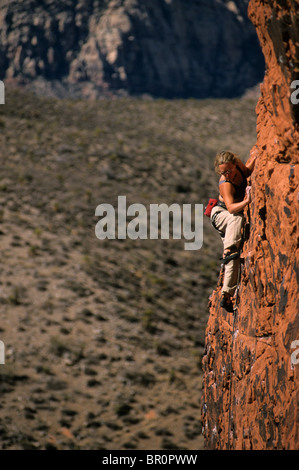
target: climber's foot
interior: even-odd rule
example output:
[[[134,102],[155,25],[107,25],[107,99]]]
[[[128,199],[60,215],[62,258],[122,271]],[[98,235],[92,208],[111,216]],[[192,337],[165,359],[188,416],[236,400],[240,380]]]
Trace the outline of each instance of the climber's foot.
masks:
[[[223,293],[221,299],[220,306],[225,309],[225,310],[229,312],[233,312],[233,305],[231,296],[227,293]]]

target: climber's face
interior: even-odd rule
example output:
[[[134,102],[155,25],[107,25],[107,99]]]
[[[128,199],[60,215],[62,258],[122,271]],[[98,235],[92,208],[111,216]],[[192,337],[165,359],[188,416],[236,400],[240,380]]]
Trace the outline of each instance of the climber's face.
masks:
[[[230,162],[226,163],[219,165],[219,170],[222,176],[225,176],[225,179],[229,181],[233,181],[236,174],[236,165]]]

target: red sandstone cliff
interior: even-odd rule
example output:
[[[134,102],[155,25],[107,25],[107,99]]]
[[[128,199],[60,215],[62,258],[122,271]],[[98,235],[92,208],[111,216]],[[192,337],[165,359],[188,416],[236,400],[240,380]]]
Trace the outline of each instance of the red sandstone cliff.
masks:
[[[46,0],[0,0],[0,77],[5,83],[22,84],[42,95],[50,93],[59,96],[99,97],[114,94],[130,94],[139,95],[144,93],[162,97],[208,97],[238,96],[261,81],[264,68],[264,61],[258,45],[255,31],[246,14],[248,0],[187,0],[166,0]]]
[[[203,420],[206,449],[299,449],[299,391],[298,387],[299,367],[292,359],[294,341],[299,340],[298,291],[299,278],[298,239],[299,171],[298,166],[299,144],[299,104],[291,103],[291,84],[299,78],[299,0],[251,0],[249,6],[249,16],[256,28],[265,58],[267,68],[257,108],[257,137],[258,159],[251,179],[253,200],[248,213],[249,234],[244,244],[243,255],[244,260],[240,288],[240,300],[235,318],[220,307],[220,281],[210,300],[210,315],[206,331],[206,350],[203,362],[204,375]]]

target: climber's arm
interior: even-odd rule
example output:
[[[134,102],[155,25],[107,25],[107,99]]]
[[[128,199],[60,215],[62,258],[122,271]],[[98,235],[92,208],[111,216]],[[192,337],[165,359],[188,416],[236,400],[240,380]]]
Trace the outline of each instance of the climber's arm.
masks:
[[[256,159],[258,155],[258,149],[256,145],[251,151],[250,153],[250,157],[248,161],[246,162],[245,166],[249,169],[250,173],[251,174],[255,166]]]
[[[237,159],[237,165],[241,170],[247,179],[250,176],[253,170],[254,165],[253,163],[253,167],[251,164],[251,160],[246,163],[246,165],[239,159]]]
[[[246,191],[246,194],[243,200],[243,201],[238,202],[234,202],[233,186],[229,183],[228,182],[224,182],[219,188],[220,193],[223,199],[227,209],[232,215],[241,211],[249,204],[251,200],[250,194],[251,193]]]

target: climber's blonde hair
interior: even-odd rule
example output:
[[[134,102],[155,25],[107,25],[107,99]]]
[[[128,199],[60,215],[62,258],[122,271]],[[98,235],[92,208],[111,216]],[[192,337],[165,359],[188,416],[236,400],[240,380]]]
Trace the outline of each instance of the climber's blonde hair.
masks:
[[[230,162],[234,164],[237,162],[238,156],[235,154],[231,152],[227,151],[220,151],[216,156],[216,158],[214,164],[215,169],[216,173],[220,174],[219,167],[222,164],[228,163]]]

